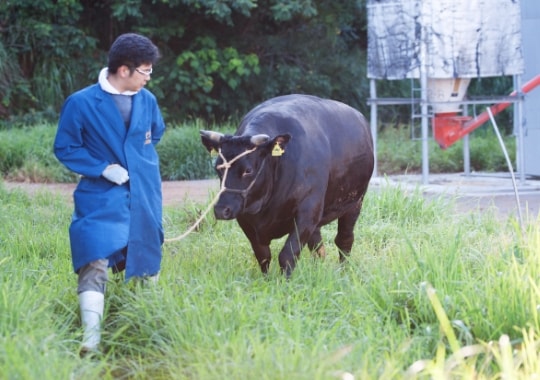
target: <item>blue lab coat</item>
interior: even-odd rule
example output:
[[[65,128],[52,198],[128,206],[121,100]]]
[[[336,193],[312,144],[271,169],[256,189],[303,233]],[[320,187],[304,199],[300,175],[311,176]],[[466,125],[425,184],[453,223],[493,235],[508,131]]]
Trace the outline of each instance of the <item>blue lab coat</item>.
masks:
[[[127,129],[111,95],[101,89],[98,83],[79,91],[68,97],[62,108],[54,146],[55,155],[68,169],[82,176],[74,192],[74,212],[69,231],[73,264],[76,273],[84,265],[97,259],[108,258],[110,266],[126,270],[125,277],[154,275],[159,272],[162,254],[161,247],[164,237],[162,223],[162,195],[158,156],[155,147],[164,133],[165,126],[154,95],[144,88],[133,96],[131,123]],[[129,182],[119,186],[100,176],[108,165],[116,163],[128,170]]]

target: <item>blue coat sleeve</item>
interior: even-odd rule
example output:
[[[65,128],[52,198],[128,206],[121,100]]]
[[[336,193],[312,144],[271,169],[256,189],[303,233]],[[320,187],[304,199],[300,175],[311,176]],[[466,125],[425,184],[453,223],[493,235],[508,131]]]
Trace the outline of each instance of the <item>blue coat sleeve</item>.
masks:
[[[154,107],[154,113],[152,129],[152,141],[153,145],[156,145],[161,139],[164,133],[165,129],[165,125],[160,111],[156,103]]]
[[[87,177],[96,178],[100,176],[103,171],[110,163],[104,158],[93,156],[85,144],[83,136],[85,125],[87,121],[88,113],[87,104],[80,101],[79,97],[72,95],[67,99],[62,108],[57,131],[54,143],[54,152],[59,161],[72,171]]]

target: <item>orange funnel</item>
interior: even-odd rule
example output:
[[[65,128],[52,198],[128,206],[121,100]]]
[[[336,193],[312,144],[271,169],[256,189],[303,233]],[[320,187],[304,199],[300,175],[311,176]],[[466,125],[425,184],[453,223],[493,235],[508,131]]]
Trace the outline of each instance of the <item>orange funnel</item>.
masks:
[[[436,113],[433,119],[433,132],[434,138],[442,149],[445,149],[489,120],[489,114],[487,110],[473,118],[465,116],[458,116],[457,112],[445,113]],[[539,74],[525,84],[521,89],[522,93],[528,93],[533,89],[540,85],[540,76]],[[512,102],[505,102],[492,105],[489,107],[493,115],[498,114],[512,104]],[[509,96],[516,96],[518,91],[513,91]]]

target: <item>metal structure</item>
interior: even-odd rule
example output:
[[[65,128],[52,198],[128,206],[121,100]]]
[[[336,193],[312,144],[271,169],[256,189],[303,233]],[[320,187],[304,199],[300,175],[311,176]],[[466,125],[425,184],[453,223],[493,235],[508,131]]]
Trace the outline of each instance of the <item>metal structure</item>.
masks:
[[[524,62],[522,50],[521,17],[521,5],[519,0],[368,0],[368,77],[370,81],[370,91],[371,123],[376,152],[377,142],[377,110],[379,106],[406,104],[414,105],[420,108],[422,152],[422,182],[428,183],[429,167],[428,146],[430,120],[434,128],[434,136],[443,148],[464,137],[465,172],[469,173],[467,134],[489,119],[486,112],[480,119],[466,116],[467,104],[485,104],[495,114],[512,104],[516,104],[514,129],[518,137],[518,168],[524,181],[523,141],[524,137],[522,118],[523,95],[540,83],[540,77],[521,87],[521,75],[524,71]],[[514,79],[514,88],[519,89],[510,95],[471,100],[464,98],[469,80],[473,78],[511,75]],[[397,80],[412,78],[420,83],[420,98],[377,98],[376,80]],[[520,0],[529,6],[536,0]],[[375,175],[378,175],[376,160]]]
[[[524,119],[523,123],[524,135],[521,144],[523,156],[523,171],[528,175],[538,177],[540,176],[540,156],[538,147],[540,146],[540,90],[536,90],[528,94],[524,101],[523,110]],[[540,29],[540,2],[537,0],[521,0],[522,6],[522,43],[525,66],[525,70],[522,76],[523,81],[530,81],[535,75],[540,74],[540,51],[538,48],[538,32]]]

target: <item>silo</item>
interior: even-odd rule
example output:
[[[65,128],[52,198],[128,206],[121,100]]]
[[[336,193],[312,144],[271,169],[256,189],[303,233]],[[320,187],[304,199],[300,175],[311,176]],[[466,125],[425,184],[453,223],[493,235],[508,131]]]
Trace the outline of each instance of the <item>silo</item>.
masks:
[[[368,22],[368,66],[367,75],[370,80],[397,80],[409,78],[419,79],[422,92],[422,139],[427,140],[427,122],[428,106],[432,112],[434,136],[449,125],[444,120],[460,120],[463,101],[469,82],[472,78],[522,75],[524,68],[521,40],[521,9],[519,0],[367,0]],[[377,93],[372,90],[372,103]],[[425,163],[423,170],[425,177],[427,168]],[[422,161],[428,161],[426,155]]]

